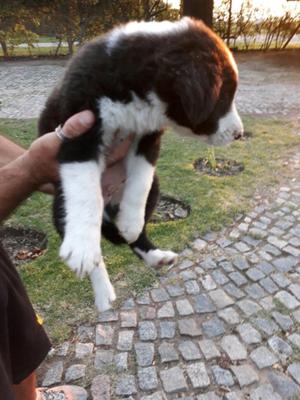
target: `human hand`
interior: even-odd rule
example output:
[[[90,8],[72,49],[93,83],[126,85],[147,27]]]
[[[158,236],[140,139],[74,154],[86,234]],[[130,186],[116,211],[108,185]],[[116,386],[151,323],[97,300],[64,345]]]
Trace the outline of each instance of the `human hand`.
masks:
[[[23,157],[25,166],[29,171],[32,178],[37,186],[51,182],[55,182],[59,180],[59,165],[57,161],[57,155],[62,142],[55,132],[51,132],[42,136],[33,142],[27,152],[24,153]],[[63,131],[65,136],[70,139],[75,138],[89,130],[93,125],[95,121],[94,114],[90,111],[86,110],[74,115],[66,121],[63,127]]]
[[[54,184],[50,183],[59,181],[59,165],[56,158],[61,142],[54,131],[42,136],[33,142],[28,151],[24,154],[25,160],[30,169],[33,178],[41,191],[48,194],[55,194]],[[126,155],[132,142],[134,136],[133,134],[121,142],[113,143],[106,159],[107,165],[102,177],[102,189],[105,202],[107,202],[117,187],[122,185],[126,177],[124,164],[122,161]],[[63,131],[65,136],[71,139],[76,137],[82,134],[92,127],[95,121],[95,118],[91,111],[86,110],[76,114],[66,121],[63,127]]]

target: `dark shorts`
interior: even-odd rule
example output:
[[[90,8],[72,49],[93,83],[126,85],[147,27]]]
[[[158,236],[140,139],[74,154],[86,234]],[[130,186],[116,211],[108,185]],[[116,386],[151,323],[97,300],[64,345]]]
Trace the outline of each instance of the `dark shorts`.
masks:
[[[51,347],[50,342],[43,328],[38,322],[34,311],[18,273],[0,244],[0,399],[13,400],[13,396],[10,387],[13,384],[18,384],[36,370],[47,354]]]

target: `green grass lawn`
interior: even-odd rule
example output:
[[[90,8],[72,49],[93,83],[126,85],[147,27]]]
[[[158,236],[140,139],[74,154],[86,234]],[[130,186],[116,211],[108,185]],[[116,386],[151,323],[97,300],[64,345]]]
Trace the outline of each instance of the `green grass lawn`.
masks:
[[[56,48],[54,47],[42,47],[24,48],[20,48],[16,47],[11,51],[9,51],[9,57],[33,57],[33,58],[41,56],[51,56],[51,57],[55,55]],[[64,55],[64,56],[68,54],[68,48],[66,47],[61,47],[59,50],[58,54],[59,56]],[[0,57],[3,57],[3,53],[1,48],[0,51]]]
[[[41,35],[40,34],[38,42],[39,41],[41,43],[54,43],[58,41],[58,40],[55,36]]]
[[[282,158],[300,144],[300,137],[292,134],[288,123],[260,118],[244,117],[246,129],[254,133],[251,140],[235,142],[231,147],[216,149],[216,156],[229,158],[244,162],[246,168],[240,175],[229,177],[215,177],[203,176],[193,170],[194,159],[207,156],[207,148],[199,140],[175,136],[171,131],[164,135],[161,155],[158,165],[158,174],[160,178],[162,192],[182,200],[191,206],[191,214],[187,219],[173,222],[150,224],[148,229],[150,238],[161,247],[179,251],[193,238],[209,230],[217,230],[233,221],[234,216],[247,211],[251,206],[254,192],[260,188],[266,191],[277,183],[282,169]],[[62,341],[71,335],[73,327],[80,323],[93,321],[96,317],[93,307],[93,296],[88,279],[81,281],[77,280],[70,271],[58,258],[59,239],[51,224],[51,199],[45,195],[36,193],[19,208],[6,223],[13,225],[23,225],[45,231],[48,235],[48,249],[42,257],[21,267],[20,272],[37,311],[44,319],[46,328],[54,342]],[[117,288],[119,299],[139,292],[152,284],[155,280],[155,274],[139,260],[125,247],[115,247],[104,241],[103,250],[110,275]],[[0,120],[0,132],[26,147],[36,135],[36,120]]]

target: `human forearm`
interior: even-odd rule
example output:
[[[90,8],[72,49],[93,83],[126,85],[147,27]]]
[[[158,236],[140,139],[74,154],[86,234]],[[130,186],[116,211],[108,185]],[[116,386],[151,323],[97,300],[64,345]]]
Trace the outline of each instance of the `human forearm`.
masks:
[[[25,157],[22,154],[21,156],[0,169],[0,221],[4,220],[11,212],[35,190],[37,189],[37,182],[33,178],[27,165]]]
[[[3,145],[10,149],[7,154],[0,150],[0,222],[9,215],[10,212],[35,190],[43,188],[44,192],[53,194],[55,188],[48,182],[57,182],[59,178],[57,155],[62,140],[53,132],[43,136],[32,143],[30,147],[27,151],[7,140],[1,137],[0,146]],[[102,179],[104,199],[109,199],[119,186],[123,183],[125,176],[122,170],[122,160],[126,155],[132,141],[133,135],[122,143],[118,142],[113,145],[109,152],[108,165]],[[89,129],[94,122],[94,115],[89,111],[83,111],[70,118],[63,127],[66,138],[73,139]]]
[[[0,168],[0,221],[6,218],[21,202],[42,185],[52,182],[56,182],[59,176],[58,171],[57,154],[61,145],[61,141],[55,133],[51,132],[34,141],[26,152],[21,148],[15,147],[11,142],[2,140],[2,144],[11,149],[8,153],[13,158],[19,150],[21,154],[19,157]],[[90,129],[94,122],[94,115],[89,111],[83,111],[73,116],[65,123],[64,127],[65,133],[67,138],[72,139],[76,137]],[[2,160],[5,160],[3,155]]]
[[[2,136],[0,136],[0,168],[4,167],[5,166],[11,162],[15,160],[20,156],[25,153],[26,150],[17,144]],[[53,184],[49,183],[48,184],[44,184],[40,186],[38,190],[47,194],[54,194],[54,188]]]
[[[0,136],[0,168],[6,165],[12,161],[16,159],[26,151],[23,148],[7,139],[6,137]]]

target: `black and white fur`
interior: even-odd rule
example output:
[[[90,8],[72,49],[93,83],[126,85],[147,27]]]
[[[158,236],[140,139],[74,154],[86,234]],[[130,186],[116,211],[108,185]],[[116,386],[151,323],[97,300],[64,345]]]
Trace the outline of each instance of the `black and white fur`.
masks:
[[[96,306],[101,311],[109,309],[116,296],[108,276],[101,252],[100,242],[101,232],[114,243],[128,243],[135,253],[152,267],[175,262],[176,253],[157,249],[146,236],[145,226],[155,206],[159,194],[158,183],[155,173],[155,166],[159,153],[161,135],[167,126],[182,134],[197,136],[207,142],[216,145],[224,145],[242,136],[243,126],[234,104],[234,96],[237,85],[237,67],[229,51],[220,39],[202,23],[188,18],[175,22],[133,22],[115,29],[84,46],[70,62],[62,81],[49,98],[40,119],[39,130],[41,135],[54,129],[58,124],[63,123],[73,114],[85,109],[92,109],[98,120],[90,131],[73,141],[63,143],[59,155],[61,179],[54,202],[54,218],[56,226],[63,238],[59,256],[81,277],[89,273],[94,288]],[[126,159],[126,183],[120,199],[112,199],[104,211],[103,199],[99,182],[106,165],[106,152],[116,134],[121,140],[132,132],[136,136]]]

